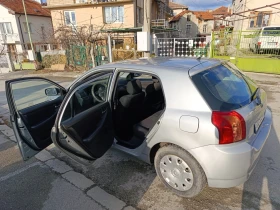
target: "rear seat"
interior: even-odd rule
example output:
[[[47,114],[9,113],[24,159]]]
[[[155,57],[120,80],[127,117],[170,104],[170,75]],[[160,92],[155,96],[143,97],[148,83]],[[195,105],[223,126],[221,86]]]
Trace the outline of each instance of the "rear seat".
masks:
[[[136,124],[133,127],[134,136],[138,137],[138,138],[142,139],[146,138],[146,136],[156,123],[157,121],[160,117],[163,111],[164,110],[160,110],[147,118]]]

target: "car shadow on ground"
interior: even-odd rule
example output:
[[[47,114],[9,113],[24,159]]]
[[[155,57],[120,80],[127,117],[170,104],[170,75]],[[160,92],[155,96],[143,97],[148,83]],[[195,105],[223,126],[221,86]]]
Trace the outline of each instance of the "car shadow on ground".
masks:
[[[250,178],[244,185],[242,197],[242,210],[253,209],[272,209],[280,209],[279,197],[280,191],[280,163],[279,150],[280,152],[279,138],[277,135],[275,127],[273,125],[268,139],[262,151],[260,160]]]

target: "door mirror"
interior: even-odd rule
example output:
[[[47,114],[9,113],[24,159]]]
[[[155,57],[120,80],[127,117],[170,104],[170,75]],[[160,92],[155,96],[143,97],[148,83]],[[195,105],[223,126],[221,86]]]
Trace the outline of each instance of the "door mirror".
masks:
[[[58,88],[48,88],[46,89],[45,90],[45,94],[48,96],[55,96],[59,95],[59,91],[60,92]]]

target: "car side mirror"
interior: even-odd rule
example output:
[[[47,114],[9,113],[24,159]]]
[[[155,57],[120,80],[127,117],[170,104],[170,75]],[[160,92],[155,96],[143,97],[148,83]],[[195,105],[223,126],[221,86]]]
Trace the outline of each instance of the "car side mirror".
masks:
[[[60,92],[58,88],[48,88],[46,89],[45,90],[45,94],[48,96],[55,96],[59,95],[59,91]]]

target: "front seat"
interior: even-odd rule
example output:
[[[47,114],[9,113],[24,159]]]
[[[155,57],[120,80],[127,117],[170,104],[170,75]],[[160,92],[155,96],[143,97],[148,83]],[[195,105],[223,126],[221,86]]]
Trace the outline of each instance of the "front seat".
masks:
[[[128,95],[125,95],[120,98],[116,112],[116,124],[118,135],[121,136],[126,139],[130,138],[133,133],[133,125],[140,119],[141,115],[141,110],[145,98],[145,94],[142,90],[142,85],[140,81],[135,79],[133,80],[128,82],[126,88]]]

